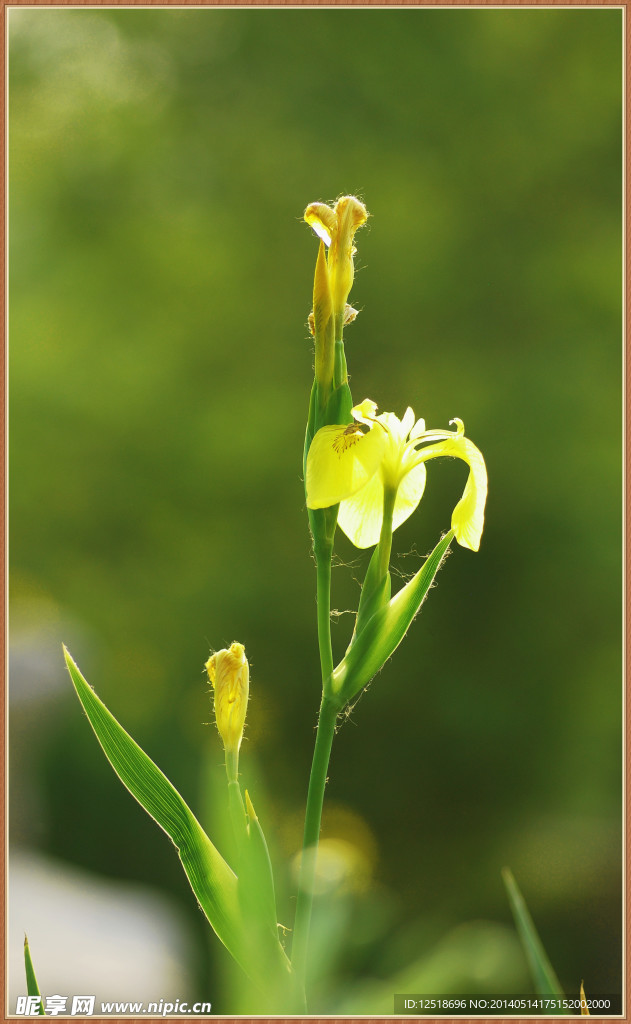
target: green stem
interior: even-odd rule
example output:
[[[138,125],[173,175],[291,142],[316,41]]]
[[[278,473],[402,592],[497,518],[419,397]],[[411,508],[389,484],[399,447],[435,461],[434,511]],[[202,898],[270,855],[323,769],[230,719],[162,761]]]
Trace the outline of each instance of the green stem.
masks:
[[[347,381],[348,376],[343,339],[343,325],[344,313],[336,318],[335,331],[334,358],[334,386],[337,388]]]
[[[339,705],[323,695],[320,711],[308,791],[302,855],[292,951],[292,965],[303,986],[305,981],[309,932],[311,919],[317,852],[321,823],[322,809],[330,756]]]
[[[385,487],[384,492],[383,519],[379,543],[379,580],[383,579],[388,571],[392,544],[392,527],[393,515],[397,492],[396,488]]]
[[[301,864],[292,950],[292,964],[299,982],[304,987],[305,983],[308,943],[312,909],[314,882],[324,794],[335,725],[339,705],[328,697],[334,668],[331,637],[330,603],[332,543],[319,543],[314,549],[317,569],[317,621],[323,692],[308,790]]]
[[[229,813],[233,830],[238,856],[240,856],[244,840],[247,836],[246,811],[238,779],[238,752],[226,751],[225,756],[226,769],[228,784],[228,801]]]
[[[318,639],[321,667],[323,690],[327,689],[334,669],[331,636],[330,609],[331,565],[332,546],[327,546],[315,551],[317,570],[317,617]]]
[[[225,750],[225,764],[228,783],[238,783],[238,773],[239,755],[238,751],[232,750]]]

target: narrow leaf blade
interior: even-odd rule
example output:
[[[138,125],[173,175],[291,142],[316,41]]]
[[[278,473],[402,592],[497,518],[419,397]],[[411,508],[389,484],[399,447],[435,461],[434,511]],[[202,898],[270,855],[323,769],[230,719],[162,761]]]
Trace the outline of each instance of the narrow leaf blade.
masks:
[[[252,906],[254,916],[277,937],[278,931],[275,890],[272,866],[266,839],[247,790],[245,796],[248,818],[247,841],[243,854],[244,869],[239,875],[239,885],[246,902]]]
[[[563,996],[564,993],[540,939],[522,894],[516,882],[512,873],[508,868],[504,868],[502,874],[518,933],[528,962],[536,992],[542,996]]]
[[[171,839],[176,847],[193,892],[217,935],[238,962],[242,963],[241,922],[238,901],[236,876],[214,846],[181,796],[160,770],[111,714],[83,677],[68,651],[64,648],[66,663],[76,692],[99,742],[112,767],[128,790]]]
[[[31,956],[27,937],[25,935],[24,944],[24,952],[27,992],[29,996],[36,996],[40,998],[38,1015],[46,1015],[42,1003],[40,990],[37,981]]]

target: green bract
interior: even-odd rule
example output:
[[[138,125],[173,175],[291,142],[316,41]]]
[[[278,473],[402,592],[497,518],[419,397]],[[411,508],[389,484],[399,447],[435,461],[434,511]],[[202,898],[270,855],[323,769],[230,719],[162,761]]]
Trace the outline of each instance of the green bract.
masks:
[[[401,642],[425,598],[446,555],[454,533],[450,531],[433,550],[415,576],[387,603],[379,601],[379,594],[375,595],[376,609],[372,616],[360,622],[346,655],[333,673],[331,691],[345,703],[358,693],[380,670]]]

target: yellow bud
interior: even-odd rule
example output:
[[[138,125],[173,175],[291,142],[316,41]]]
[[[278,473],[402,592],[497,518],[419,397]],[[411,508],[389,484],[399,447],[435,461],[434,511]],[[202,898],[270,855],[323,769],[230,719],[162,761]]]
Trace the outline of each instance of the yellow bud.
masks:
[[[321,239],[318,254],[314,278],[313,308],[314,324],[314,332],[318,337],[325,329],[328,321],[332,314],[332,302],[328,270],[324,243]]]
[[[338,200],[334,209],[338,225],[331,242],[328,265],[330,274],[334,308],[336,316],[342,315],[354,280],[354,269],[353,256],[355,252],[353,241],[356,230],[366,222],[368,216],[365,206],[355,196],[345,196]]]
[[[205,666],[214,690],[214,706],[217,727],[227,753],[238,753],[242,741],[249,690],[249,667],[243,644],[234,641],[228,649],[222,649],[211,656]]]
[[[323,295],[325,281],[330,289],[334,318],[343,318],[345,314],[346,302],[352,286],[354,275],[353,256],[355,252],[353,241],[357,229],[367,222],[368,213],[363,203],[354,196],[342,196],[332,208],[320,202],[310,204],[305,211],[304,218],[329,248],[325,277],[323,266],[320,271],[321,279],[318,287],[318,270],[316,270],[316,287],[313,292]],[[314,294],[314,310],[317,326],[318,318],[317,305],[318,301],[317,294]],[[324,255],[322,249],[318,260]]]
[[[355,309],[348,302],[345,307],[343,325],[346,326],[353,322],[359,314],[359,310]],[[315,337],[315,316],[313,311],[310,311],[308,319],[308,328],[311,335]]]
[[[323,203],[316,202],[309,205],[305,211],[304,219],[314,230],[327,246],[331,244],[332,237],[336,230],[336,218],[335,211]]]
[[[333,378],[334,366],[334,326],[331,290],[324,241],[320,240],[314,279],[313,306],[313,329],[315,340],[315,376],[325,396]]]

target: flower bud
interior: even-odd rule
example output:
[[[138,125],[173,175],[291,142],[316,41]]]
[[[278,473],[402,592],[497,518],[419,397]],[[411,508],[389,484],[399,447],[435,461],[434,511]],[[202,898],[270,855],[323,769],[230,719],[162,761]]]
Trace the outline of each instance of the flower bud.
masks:
[[[347,303],[345,307],[343,325],[346,326],[354,321],[360,312]],[[315,324],[315,316],[314,311],[311,311],[308,318],[308,328],[311,335],[315,337],[316,333]]]
[[[234,641],[228,649],[222,649],[211,656],[205,666],[211,683],[214,689],[214,705],[216,724],[227,753],[237,754],[242,741],[249,690],[249,667],[243,644]]]
[[[329,249],[326,270],[333,307],[334,318],[343,322],[347,300],[352,286],[354,275],[353,257],[355,253],[353,241],[357,229],[367,222],[368,213],[363,203],[354,196],[342,196],[332,208],[320,202],[310,204],[305,211],[304,218]],[[322,294],[324,290],[323,282],[318,286],[316,281],[316,292]],[[316,298],[313,303],[317,323]]]
[[[330,273],[335,316],[343,315],[354,277],[354,265],[353,258],[355,251],[353,241],[356,230],[366,222],[368,214],[364,205],[355,196],[345,196],[338,200],[335,207],[338,228],[331,242],[328,265]]]
[[[313,305],[313,331],[315,339],[315,377],[324,395],[328,397],[328,390],[332,382],[334,370],[334,326],[332,298],[324,243],[321,239],[316,266],[314,280]]]

